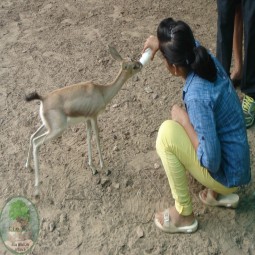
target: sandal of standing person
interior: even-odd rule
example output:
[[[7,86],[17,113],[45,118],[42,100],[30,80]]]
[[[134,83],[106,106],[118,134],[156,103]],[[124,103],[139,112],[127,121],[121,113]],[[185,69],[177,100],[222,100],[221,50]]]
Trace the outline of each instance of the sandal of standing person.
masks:
[[[239,196],[236,194],[231,193],[233,194],[224,195],[218,194],[217,198],[216,199],[213,195],[213,191],[209,189],[205,189],[205,190],[199,192],[199,197],[202,203],[203,203],[210,206],[218,206],[230,208],[235,208],[238,206],[239,200]]]
[[[247,128],[251,127],[254,123],[255,119],[255,100],[251,97],[247,95],[245,95],[242,102],[242,107],[245,119],[246,127]]]

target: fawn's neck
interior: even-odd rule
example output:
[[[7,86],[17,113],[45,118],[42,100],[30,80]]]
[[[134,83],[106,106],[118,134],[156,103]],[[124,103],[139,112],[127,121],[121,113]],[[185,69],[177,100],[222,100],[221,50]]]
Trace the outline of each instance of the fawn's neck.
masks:
[[[130,75],[126,74],[128,73],[121,70],[118,75],[116,79],[111,83],[108,85],[103,87],[103,92],[104,99],[106,104],[110,102],[115,95],[116,95],[123,85],[130,77]]]

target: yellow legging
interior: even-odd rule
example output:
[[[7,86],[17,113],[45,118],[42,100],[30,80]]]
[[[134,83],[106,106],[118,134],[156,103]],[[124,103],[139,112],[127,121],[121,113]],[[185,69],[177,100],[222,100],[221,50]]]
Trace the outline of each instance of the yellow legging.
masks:
[[[157,152],[160,157],[167,176],[173,197],[175,200],[175,206],[179,214],[186,216],[192,214],[192,203],[188,188],[188,182],[186,174],[186,169],[200,183],[210,189],[220,194],[226,195],[236,191],[238,187],[230,188],[226,187],[213,179],[206,168],[202,167],[197,157],[196,152],[186,132],[182,126],[173,120],[166,120],[160,127],[156,143],[156,148]]]

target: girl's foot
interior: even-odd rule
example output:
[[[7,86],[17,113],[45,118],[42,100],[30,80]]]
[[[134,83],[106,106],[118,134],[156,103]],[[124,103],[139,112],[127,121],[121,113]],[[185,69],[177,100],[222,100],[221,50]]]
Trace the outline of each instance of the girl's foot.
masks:
[[[172,207],[167,209],[163,212],[156,213],[155,218],[155,222],[156,226],[165,232],[174,233],[191,233],[196,231],[198,227],[198,223],[196,219],[195,218],[193,212],[191,215],[187,216],[180,215],[177,211],[175,207]]]
[[[202,203],[203,203],[210,206],[220,206],[230,208],[236,208],[238,205],[239,201],[239,197],[237,194],[231,193],[233,194],[223,195],[219,194],[209,189],[205,189],[205,190],[199,192],[199,197]]]

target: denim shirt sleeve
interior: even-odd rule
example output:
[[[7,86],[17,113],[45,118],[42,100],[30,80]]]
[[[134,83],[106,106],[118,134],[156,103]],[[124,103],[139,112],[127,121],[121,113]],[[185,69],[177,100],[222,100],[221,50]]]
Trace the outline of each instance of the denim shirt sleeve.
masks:
[[[219,170],[221,161],[221,152],[220,143],[217,134],[215,121],[214,117],[213,108],[208,100],[193,99],[186,102],[186,108],[191,122],[198,137],[199,143],[197,150],[197,155],[198,159],[203,167],[207,168],[210,172],[215,173]]]

